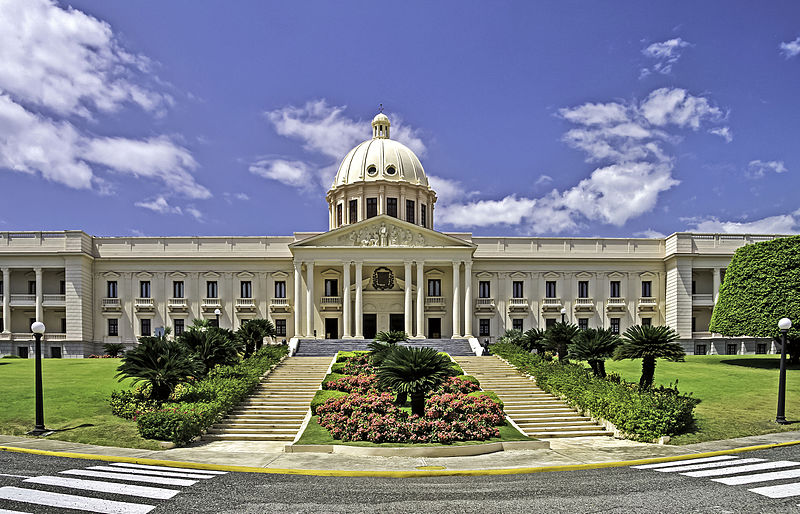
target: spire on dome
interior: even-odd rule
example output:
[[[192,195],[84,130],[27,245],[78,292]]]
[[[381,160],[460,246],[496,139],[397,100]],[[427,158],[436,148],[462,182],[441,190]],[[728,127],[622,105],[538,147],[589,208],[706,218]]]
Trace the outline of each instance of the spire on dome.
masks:
[[[389,139],[390,129],[391,124],[389,119],[383,112],[383,107],[381,103],[380,111],[373,119],[372,123],[373,131],[373,139]]]

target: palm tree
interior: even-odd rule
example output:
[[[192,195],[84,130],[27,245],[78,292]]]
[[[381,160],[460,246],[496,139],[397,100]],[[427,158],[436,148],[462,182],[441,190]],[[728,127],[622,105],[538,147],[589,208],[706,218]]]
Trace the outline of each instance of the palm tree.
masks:
[[[447,355],[439,353],[436,349],[425,347],[416,347],[396,346],[384,359],[377,373],[379,382],[382,387],[391,389],[401,394],[410,395],[412,413],[424,417],[425,405],[425,393],[437,388],[454,373],[451,361]]]
[[[203,366],[203,374],[206,374],[217,365],[235,364],[239,359],[239,351],[232,332],[228,330],[213,327],[205,331],[197,330],[189,330],[178,336],[178,342],[187,348]]]
[[[376,334],[375,340],[367,344],[370,351],[370,355],[373,365],[379,366],[388,354],[391,351],[396,347],[398,342],[407,341],[408,337],[407,333],[403,331],[381,331]]]
[[[621,342],[619,336],[610,330],[601,328],[597,329],[590,328],[581,331],[576,335],[572,343],[569,347],[569,357],[574,359],[587,361],[591,367],[596,377],[606,377],[604,362],[613,355],[615,349]]]
[[[660,358],[676,362],[684,360],[685,353],[682,346],[676,342],[679,338],[678,332],[667,326],[636,325],[628,328],[622,337],[622,344],[617,347],[613,356],[613,360],[630,359],[642,359],[642,373],[639,385],[642,389],[650,388],[653,382],[656,363],[656,359]]]
[[[568,362],[568,345],[572,343],[574,338],[580,330],[577,325],[561,322],[557,322],[547,329],[543,342],[546,349],[556,352],[561,362]]]
[[[536,328],[532,328],[524,333],[524,341],[523,339],[524,348],[529,352],[536,350],[538,354],[542,352],[546,331]]]
[[[249,357],[253,352],[258,350],[262,347],[265,337],[274,337],[276,333],[274,326],[269,320],[263,319],[252,319],[244,321],[242,325],[236,332],[236,339],[244,349],[244,358]]]
[[[107,355],[111,357],[118,357],[122,353],[124,353],[125,349],[125,345],[120,343],[107,343],[103,344],[103,348]]]
[[[202,364],[198,363],[191,354],[187,353],[184,346],[177,341],[168,340],[166,336],[151,337],[139,337],[139,345],[125,353],[116,376],[121,381],[127,378],[133,379],[133,384],[144,382],[151,386],[151,398],[160,401],[166,400],[174,389],[176,385],[198,375],[202,368]]]

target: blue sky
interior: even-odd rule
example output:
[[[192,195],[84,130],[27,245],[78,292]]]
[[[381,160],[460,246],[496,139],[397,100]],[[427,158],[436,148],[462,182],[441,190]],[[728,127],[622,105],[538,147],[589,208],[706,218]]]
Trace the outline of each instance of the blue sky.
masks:
[[[370,136],[369,122],[381,102],[393,123],[393,136],[417,152],[438,194],[436,229],[487,235],[643,236],[688,231],[800,233],[800,145],[796,144],[800,114],[800,5],[796,2],[443,2],[90,1],[0,0],[0,230],[81,229],[96,235],[282,235],[328,228],[324,195],[341,158],[354,145]]]

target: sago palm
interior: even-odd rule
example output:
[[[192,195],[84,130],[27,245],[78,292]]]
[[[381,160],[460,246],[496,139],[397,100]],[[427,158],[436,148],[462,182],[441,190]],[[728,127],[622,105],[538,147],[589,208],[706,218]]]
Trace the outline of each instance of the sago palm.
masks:
[[[543,342],[546,349],[553,351],[557,353],[560,361],[568,361],[568,345],[572,343],[574,338],[580,330],[576,325],[572,324],[557,322],[547,329]]]
[[[205,331],[191,330],[182,333],[177,340],[188,349],[203,366],[203,374],[206,374],[217,365],[235,364],[239,359],[238,347],[232,332],[228,330],[213,327]]]
[[[240,345],[244,350],[244,357],[247,358],[255,351],[259,350],[263,346],[264,337],[275,337],[275,329],[273,324],[269,320],[263,319],[253,319],[245,321],[242,325],[236,332],[236,338]]]
[[[574,359],[587,361],[596,376],[601,377],[606,377],[604,362],[613,355],[615,349],[621,342],[619,336],[610,330],[601,328],[597,329],[590,328],[581,331],[575,336],[573,342],[569,347],[569,357]]]
[[[133,384],[144,382],[151,386],[151,398],[160,401],[166,400],[177,385],[191,377],[197,376],[202,369],[202,365],[195,361],[192,355],[188,353],[183,345],[176,341],[168,340],[165,336],[159,337],[141,337],[137,346],[124,354],[116,376],[121,381],[127,378],[132,379]]]
[[[421,347],[415,348],[403,346],[396,346],[383,360],[377,374],[379,382],[382,387],[391,389],[400,394],[408,394],[411,398],[411,405],[412,413],[423,417],[425,408],[425,393],[437,388],[454,373],[451,361],[448,356],[428,347]]]
[[[622,338],[622,343],[616,349],[613,356],[613,360],[632,359],[642,359],[642,372],[639,385],[642,389],[650,388],[653,382],[656,363],[656,359],[660,358],[672,361],[683,361],[685,354],[682,345],[676,342],[679,338],[678,332],[667,326],[636,325],[628,328]]]

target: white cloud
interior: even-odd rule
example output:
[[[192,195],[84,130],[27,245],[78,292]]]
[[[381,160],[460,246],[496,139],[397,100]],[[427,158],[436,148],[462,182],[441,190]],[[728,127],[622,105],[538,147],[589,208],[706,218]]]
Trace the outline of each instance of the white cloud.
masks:
[[[194,207],[190,206],[184,209],[186,213],[187,213],[193,217],[198,221],[202,222],[204,221],[204,217],[202,212],[198,209]]]
[[[787,59],[794,57],[800,54],[800,36],[798,38],[792,41],[786,42],[782,42],[779,46],[780,52],[784,54]]]
[[[656,60],[655,64],[650,68],[645,68],[641,70],[640,79],[645,77],[652,73],[670,74],[673,66],[680,58],[682,54],[682,49],[692,45],[680,38],[674,38],[666,41],[653,43],[644,48],[642,52],[645,56]]]
[[[731,132],[729,127],[726,126],[714,128],[709,130],[709,133],[720,136],[728,143],[729,143],[733,140],[733,136]]]
[[[665,238],[667,234],[664,234],[649,227],[647,230],[636,232],[633,235],[636,237],[640,237],[656,239]]]
[[[627,107],[621,104],[612,102],[603,104],[595,103],[587,103],[575,108],[563,108],[559,110],[560,116],[571,122],[583,125],[601,125],[616,124],[628,121],[628,111]]]
[[[537,186],[544,185],[549,183],[553,181],[553,179],[550,175],[542,174],[534,183],[534,185]]]
[[[746,174],[750,178],[758,179],[759,178],[763,178],[767,173],[772,172],[780,174],[788,171],[783,161],[769,161],[753,160],[749,162]]]
[[[303,189],[315,186],[317,182],[310,179],[311,170],[309,165],[301,161],[293,161],[282,159],[262,159],[250,165],[249,171],[257,175],[280,182],[286,185]]]
[[[437,199],[439,204],[445,204],[462,199],[467,195],[461,183],[455,180],[432,175],[427,175],[430,187],[437,193]]]
[[[792,213],[767,217],[757,220],[747,222],[729,221],[722,221],[714,217],[694,223],[690,230],[698,232],[729,233],[744,234],[748,233],[759,234],[796,234],[800,233],[800,208]]]
[[[234,201],[250,201],[250,196],[244,192],[234,193],[228,192],[223,193],[223,197],[226,202],[230,204],[234,203]]]
[[[520,198],[512,195],[499,200],[482,200],[464,204],[453,204],[440,207],[437,211],[438,221],[458,227],[469,226],[488,226],[497,224],[518,225],[532,214],[536,201],[535,199]]]
[[[61,115],[76,115],[89,118],[94,110],[109,112],[117,110],[125,103],[134,104],[150,112],[158,112],[172,103],[171,96],[154,91],[135,82],[147,73],[150,63],[145,57],[126,52],[116,39],[110,25],[73,8],[62,9],[50,0],[0,0],[0,77],[0,90],[4,90],[25,103],[47,108]]]
[[[154,199],[149,201],[136,202],[135,206],[151,210],[161,214],[181,214],[183,213],[181,208],[176,206],[170,206],[164,196],[159,196]]]
[[[711,106],[710,102],[705,98],[691,95],[685,89],[675,88],[660,88],[650,93],[646,100],[640,105],[641,112],[647,121],[653,125],[661,127],[669,124],[673,124],[682,127],[688,126],[697,131],[702,121],[720,121],[723,117],[723,113],[716,107]]]

